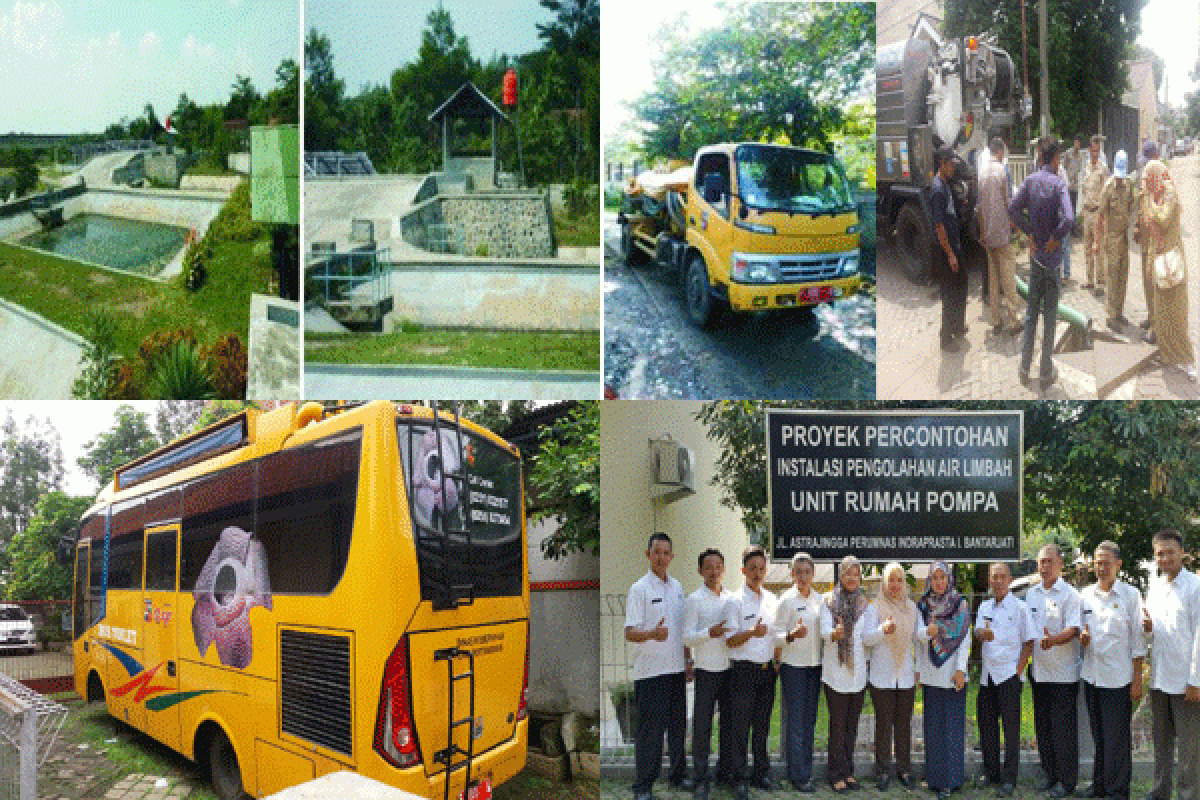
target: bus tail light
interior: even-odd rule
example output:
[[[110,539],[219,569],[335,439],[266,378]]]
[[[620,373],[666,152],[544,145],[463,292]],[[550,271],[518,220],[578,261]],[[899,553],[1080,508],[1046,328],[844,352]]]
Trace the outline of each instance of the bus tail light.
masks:
[[[516,717],[518,721],[525,720],[528,716],[528,702],[527,698],[529,679],[530,653],[529,624],[527,621],[526,650],[525,657],[523,682],[521,696]]]
[[[410,767],[420,762],[421,758],[413,721],[410,697],[411,682],[409,673],[407,639],[401,638],[386,663],[380,699],[375,738],[375,750],[386,760],[394,766],[402,768]]]

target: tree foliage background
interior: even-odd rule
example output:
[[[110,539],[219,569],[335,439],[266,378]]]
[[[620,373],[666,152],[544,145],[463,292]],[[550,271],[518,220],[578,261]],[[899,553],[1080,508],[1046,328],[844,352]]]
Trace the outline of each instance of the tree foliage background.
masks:
[[[662,49],[654,64],[653,88],[630,104],[642,133],[641,151],[647,159],[692,158],[699,147],[721,141],[759,141],[827,149],[847,134],[869,142],[874,133],[874,102],[867,90],[875,67],[875,7],[873,3],[759,3],[729,3],[723,23],[694,35],[688,33],[685,14],[663,28],[656,38]],[[861,180],[873,165],[873,155],[852,177]]]
[[[1140,12],[1146,0],[1048,0],[1049,99],[1052,131],[1059,136],[1089,135],[1096,132],[1099,112],[1105,105],[1117,102],[1125,91],[1128,75],[1125,60],[1138,56],[1133,44],[1140,31]],[[995,36],[997,43],[1011,55],[1020,75],[1022,60],[1021,0],[997,0],[983,4],[977,0],[945,0],[945,34],[951,37],[986,34]],[[1037,4],[1031,1],[1025,4],[1028,50],[1029,92],[1034,100],[1032,121],[1040,118],[1040,63],[1038,53],[1038,29]],[[1156,81],[1161,80],[1161,69],[1156,69]]]
[[[1051,540],[1089,556],[1100,541],[1111,538],[1121,547],[1126,574],[1139,582],[1146,576],[1138,563],[1151,557],[1150,537],[1162,528],[1177,528],[1185,537],[1185,548],[1193,553],[1200,545],[1200,406],[1193,402],[1091,402],[961,403],[935,402],[909,403],[864,402],[836,407],[862,409],[940,408],[970,410],[1019,409],[1024,412],[1024,523],[1022,557],[1032,558],[1041,544]],[[722,401],[704,404],[696,417],[708,427],[708,437],[721,447],[711,483],[721,490],[721,504],[738,512],[751,539],[769,547],[764,402]],[[771,407],[816,407],[809,403],[771,403]]]
[[[594,182],[599,172],[599,0],[540,0],[540,5],[554,14],[553,22],[537,25],[542,48],[515,57],[495,56],[485,62],[473,55],[468,38],[457,34],[451,13],[440,7],[427,14],[421,44],[414,59],[395,68],[387,85],[365,86],[349,97],[343,80],[337,77],[329,37],[311,28],[305,40],[306,151],[365,151],[379,172],[426,172],[438,168],[441,158],[441,128],[430,123],[427,117],[468,80],[501,108],[501,80],[509,67],[518,69],[518,112],[509,116],[520,130],[527,182],[534,184],[580,180]],[[517,142],[512,128],[500,123],[497,127],[498,155],[505,171],[518,171]],[[479,135],[468,140],[467,146],[482,147],[483,139]]]

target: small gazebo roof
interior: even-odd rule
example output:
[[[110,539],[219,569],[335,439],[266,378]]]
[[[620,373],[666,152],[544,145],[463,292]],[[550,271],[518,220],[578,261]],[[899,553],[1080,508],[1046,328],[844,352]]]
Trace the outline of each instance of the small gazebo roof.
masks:
[[[446,115],[459,118],[485,118],[492,117],[507,121],[508,117],[483,93],[471,82],[466,82],[455,93],[432,113],[427,117],[431,121],[435,121]]]

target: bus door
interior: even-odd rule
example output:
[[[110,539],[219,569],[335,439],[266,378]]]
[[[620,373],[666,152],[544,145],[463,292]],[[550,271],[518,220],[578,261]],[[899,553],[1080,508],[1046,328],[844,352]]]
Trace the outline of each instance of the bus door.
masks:
[[[87,684],[90,648],[87,633],[89,622],[88,606],[89,602],[89,589],[88,585],[90,544],[90,540],[83,540],[77,545],[74,575],[74,585],[72,615],[73,658],[76,690],[84,699],[88,700],[88,689]]]
[[[153,673],[145,685],[143,703],[145,732],[174,749],[180,749],[179,682],[179,666],[177,632],[179,623],[178,580],[180,526],[178,522],[146,528],[145,534],[145,576],[144,580],[142,636],[146,673]]]

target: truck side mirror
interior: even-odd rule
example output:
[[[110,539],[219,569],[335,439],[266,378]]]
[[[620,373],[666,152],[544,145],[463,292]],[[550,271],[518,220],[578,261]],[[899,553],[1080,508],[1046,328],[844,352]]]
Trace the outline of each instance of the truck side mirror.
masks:
[[[718,173],[709,173],[704,176],[703,193],[705,202],[711,204],[715,204],[720,202],[725,193],[725,183],[724,176]]]

